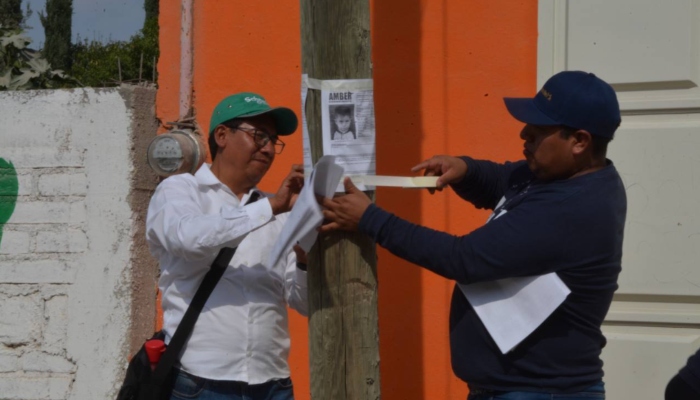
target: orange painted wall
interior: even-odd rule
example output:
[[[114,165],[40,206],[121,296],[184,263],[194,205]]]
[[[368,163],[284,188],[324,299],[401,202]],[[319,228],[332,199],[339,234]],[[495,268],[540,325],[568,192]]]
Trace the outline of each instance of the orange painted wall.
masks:
[[[457,0],[377,0],[372,3],[372,32],[377,132],[377,168],[379,174],[407,175],[411,166],[434,154],[469,155],[501,161],[520,158],[519,124],[508,115],[501,98],[505,96],[532,96],[536,90],[537,1],[525,0],[471,1]],[[299,6],[297,1],[263,0],[253,2],[237,0],[195,1],[195,26],[194,103],[200,124],[206,127],[213,107],[223,96],[246,89],[263,94],[272,105],[287,105],[300,114],[300,45]],[[452,375],[449,356],[448,317],[453,283],[403,261],[379,249],[379,301],[382,395],[383,399],[466,399],[466,385]],[[411,221],[459,235],[470,231],[484,223],[488,213],[476,210],[448,191],[431,196],[422,192],[380,188],[376,203]],[[157,116],[164,122],[178,118],[179,77],[180,1],[161,0],[161,27]],[[290,327],[292,335],[291,365],[297,399],[309,399],[307,320],[291,312]],[[274,191],[292,163],[301,163],[301,135],[294,134],[261,185],[262,190]]]

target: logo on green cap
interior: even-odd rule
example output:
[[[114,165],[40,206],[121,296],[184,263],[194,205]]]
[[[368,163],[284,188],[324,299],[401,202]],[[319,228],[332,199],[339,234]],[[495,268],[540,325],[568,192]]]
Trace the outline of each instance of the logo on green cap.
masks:
[[[255,96],[250,96],[252,97],[246,97],[243,99],[247,102],[254,102],[258,104],[259,105],[267,105],[269,106],[267,102],[264,100],[260,98]]]

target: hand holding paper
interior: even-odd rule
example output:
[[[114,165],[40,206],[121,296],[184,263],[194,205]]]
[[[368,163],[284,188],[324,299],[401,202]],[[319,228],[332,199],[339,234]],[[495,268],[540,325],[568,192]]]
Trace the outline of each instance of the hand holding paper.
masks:
[[[350,178],[345,178],[344,184],[346,195],[335,198],[324,198],[322,204],[326,208],[323,212],[323,216],[328,222],[320,228],[320,232],[327,232],[335,230],[357,231],[360,219],[366,210],[372,202],[370,198],[363,192],[355,186]]]
[[[275,215],[281,213],[290,211],[303,186],[303,165],[292,165],[291,171],[285,178],[275,195],[269,199],[270,204]]]
[[[318,234],[316,229],[322,224],[323,218],[321,208],[316,200],[316,196],[332,197],[335,190],[343,174],[343,168],[335,164],[333,156],[324,156],[317,163],[315,168],[311,173],[308,184],[303,187],[275,245],[268,258],[267,265],[274,266],[288,250],[296,243],[306,252],[310,250],[314,243]]]
[[[345,169],[335,163],[335,156],[324,156],[317,163],[310,175],[307,183],[303,188],[279,237],[268,259],[268,266],[276,264],[281,258],[284,253],[297,243],[306,253],[310,250],[316,240],[318,234],[317,227],[322,232],[338,230],[356,231],[360,220],[367,207],[371,204],[371,200],[362,190],[365,186],[389,186],[409,188],[434,187],[438,178],[429,176],[423,177],[405,177],[364,175],[358,175],[346,178],[343,185],[346,195],[333,198]],[[316,196],[324,198],[322,204],[326,209],[322,211],[317,201]],[[330,222],[322,226],[324,218]],[[353,182],[363,186],[358,188]]]

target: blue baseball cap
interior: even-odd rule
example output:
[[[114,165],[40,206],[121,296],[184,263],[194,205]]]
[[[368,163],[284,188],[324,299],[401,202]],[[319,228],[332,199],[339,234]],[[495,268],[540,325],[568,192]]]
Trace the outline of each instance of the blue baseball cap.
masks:
[[[608,84],[593,74],[580,71],[565,71],[556,74],[548,80],[534,98],[504,98],[505,105],[512,116],[522,122],[535,125],[563,125],[573,128],[585,130],[594,135],[612,139],[621,121],[619,105],[614,89]]]

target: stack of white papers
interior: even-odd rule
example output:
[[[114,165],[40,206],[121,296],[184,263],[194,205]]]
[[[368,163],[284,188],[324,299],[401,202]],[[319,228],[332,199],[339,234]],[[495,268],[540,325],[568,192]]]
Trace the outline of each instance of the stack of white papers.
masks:
[[[317,163],[300,193],[273,249],[268,258],[267,265],[272,268],[297,242],[305,252],[309,251],[315,242],[318,235],[317,228],[321,226],[323,219],[322,210],[316,199],[315,195],[332,198],[343,174],[345,169],[335,164],[335,156],[323,156]]]

